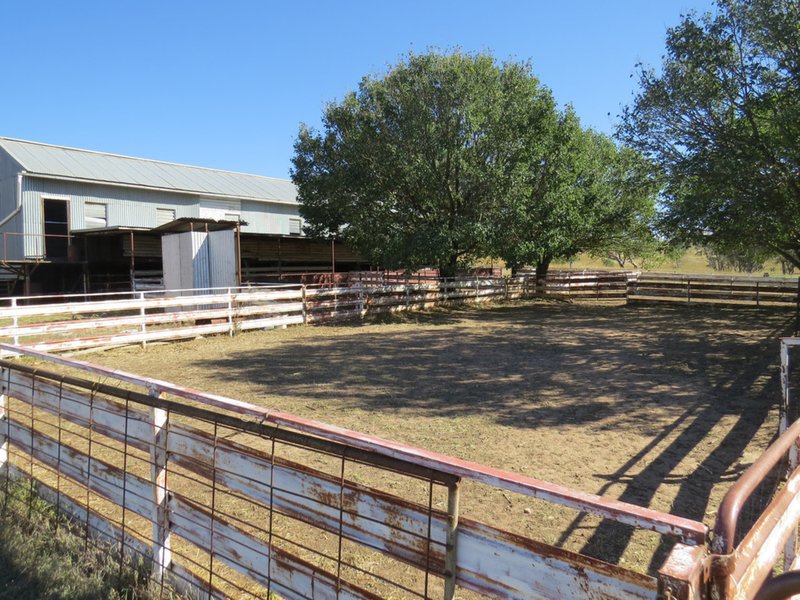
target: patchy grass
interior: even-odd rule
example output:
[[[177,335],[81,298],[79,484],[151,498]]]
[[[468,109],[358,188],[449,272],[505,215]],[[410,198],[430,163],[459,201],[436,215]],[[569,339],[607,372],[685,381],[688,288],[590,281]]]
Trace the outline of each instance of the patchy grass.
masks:
[[[0,600],[67,600],[147,600],[158,597],[158,593],[149,591],[148,566],[143,560],[135,561],[129,558],[120,561],[120,553],[107,546],[96,546],[86,543],[85,530],[62,515],[58,515],[53,507],[38,497],[25,482],[18,481],[7,484],[0,481]],[[164,597],[175,598],[170,592]]]

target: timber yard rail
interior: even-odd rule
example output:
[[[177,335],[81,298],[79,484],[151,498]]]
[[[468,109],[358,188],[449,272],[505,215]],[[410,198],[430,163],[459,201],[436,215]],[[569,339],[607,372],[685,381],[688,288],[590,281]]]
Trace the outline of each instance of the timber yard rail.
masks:
[[[8,350],[39,360],[60,372],[11,361],[0,361],[0,466],[9,480],[21,479],[87,529],[87,541],[111,543],[152,563],[155,577],[172,588],[213,598],[278,596],[286,598],[377,598],[393,596],[452,599],[457,590],[505,598],[631,598],[718,599],[755,597],[781,557],[786,571],[797,567],[795,534],[800,516],[800,470],[796,465],[800,421],[793,422],[729,491],[721,505],[713,539],[703,523],[557,485],[166,382],[34,350],[4,346]],[[472,481],[661,534],[675,545],[655,578],[502,530],[458,515],[464,481]],[[735,533],[742,503],[775,464],[788,458],[789,472],[785,485],[737,545]],[[425,488],[418,498],[397,497],[391,481],[409,477]],[[800,347],[800,339],[783,340],[786,351]]]

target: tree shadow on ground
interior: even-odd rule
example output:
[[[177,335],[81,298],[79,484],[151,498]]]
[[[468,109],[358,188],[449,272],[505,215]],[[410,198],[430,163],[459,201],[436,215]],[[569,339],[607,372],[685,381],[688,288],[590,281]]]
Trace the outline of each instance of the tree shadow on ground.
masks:
[[[608,307],[544,304],[413,314],[390,318],[379,328],[355,323],[331,336],[284,340],[278,347],[229,353],[226,357],[202,361],[202,366],[229,383],[245,381],[258,393],[277,398],[299,398],[308,403],[334,401],[338,410],[389,411],[400,415],[454,418],[478,416],[496,425],[533,431],[568,425],[586,427],[600,435],[605,430],[632,430],[651,439],[616,471],[600,475],[607,480],[600,493],[615,485],[625,485],[619,499],[647,507],[665,480],[680,485],[670,512],[702,521],[715,483],[736,477],[743,450],[763,424],[779,399],[777,338],[791,331],[794,315],[787,312],[715,306]],[[584,544],[583,553],[617,563],[631,539],[632,529],[605,520]],[[675,480],[675,468],[724,419],[736,419],[691,475]],[[634,465],[663,442],[657,456],[634,473]],[[652,560],[651,571],[659,566],[670,546],[665,542]],[[579,517],[562,537],[562,542],[580,522]],[[392,328],[411,322],[419,328]]]

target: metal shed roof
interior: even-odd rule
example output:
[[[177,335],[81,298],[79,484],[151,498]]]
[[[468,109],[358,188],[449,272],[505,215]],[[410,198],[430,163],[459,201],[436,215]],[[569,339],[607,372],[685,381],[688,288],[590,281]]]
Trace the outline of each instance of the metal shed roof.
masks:
[[[60,179],[139,187],[205,196],[296,204],[296,188],[290,180],[260,176],[105,153],[0,137],[0,146],[30,174],[47,178]]]

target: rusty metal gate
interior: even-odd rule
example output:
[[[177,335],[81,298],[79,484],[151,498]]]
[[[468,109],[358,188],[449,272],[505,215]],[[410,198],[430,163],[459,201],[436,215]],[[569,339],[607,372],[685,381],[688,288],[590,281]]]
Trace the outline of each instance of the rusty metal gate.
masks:
[[[783,434],[731,490],[721,506],[713,537],[702,523],[415,448],[200,391],[30,349],[4,347],[50,364],[42,370],[20,362],[0,361],[0,468],[11,477],[27,478],[42,496],[86,527],[94,541],[110,543],[151,562],[155,576],[164,586],[193,591],[200,597],[263,597],[272,593],[282,598],[443,598],[483,596],[513,598],[753,598],[783,555],[786,570],[794,567],[797,523],[800,518],[800,474],[796,460],[800,421],[786,426]],[[662,535],[675,543],[656,578],[534,540],[458,514],[467,481],[582,511]],[[736,534],[742,504],[767,471],[789,454],[790,472],[783,487],[748,532]]]

